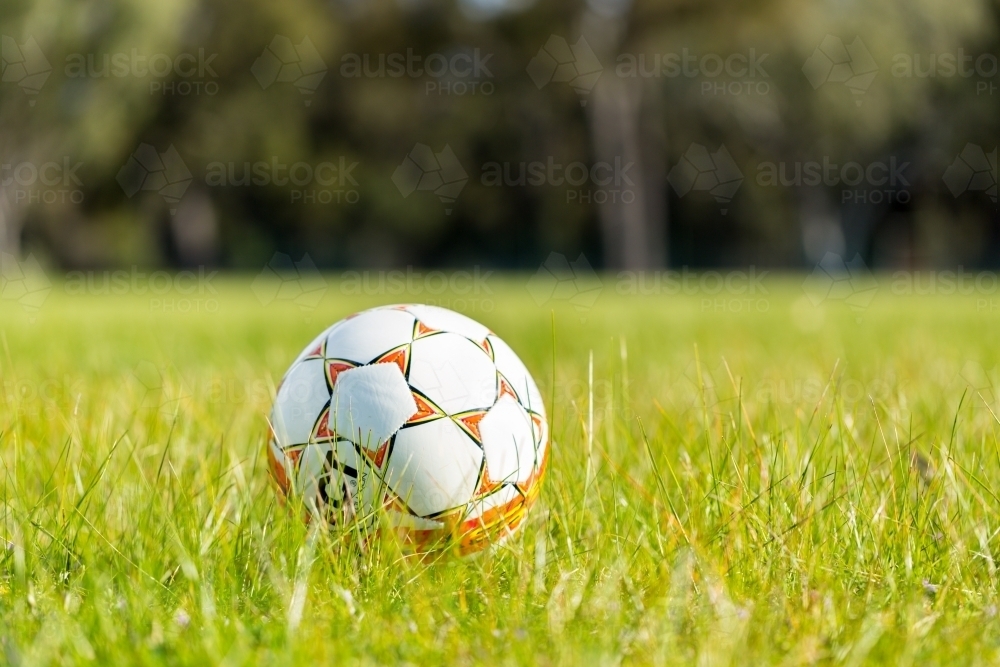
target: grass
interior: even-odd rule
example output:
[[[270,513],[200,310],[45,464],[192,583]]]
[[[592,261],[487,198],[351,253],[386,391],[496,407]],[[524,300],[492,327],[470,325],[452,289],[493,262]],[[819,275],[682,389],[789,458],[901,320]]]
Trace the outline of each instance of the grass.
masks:
[[[278,504],[261,456],[273,385],[315,332],[352,311],[404,297],[345,295],[335,284],[311,312],[278,301],[262,307],[245,280],[219,278],[208,297],[68,294],[59,283],[36,314],[6,300],[0,309],[0,664],[491,664],[996,664],[1000,657],[997,566],[992,555],[1000,528],[1000,455],[994,368],[1000,359],[995,316],[975,296],[894,296],[885,289],[860,313],[833,301],[814,307],[802,298],[801,278],[775,279],[751,309],[692,296],[620,296],[610,278],[594,308],[580,312],[557,300],[537,306],[518,277],[491,278],[491,295],[457,304],[505,338],[531,367],[548,402],[554,440],[548,479],[524,530],[503,547],[472,559],[404,557],[388,542],[361,549],[341,532],[306,527]]]

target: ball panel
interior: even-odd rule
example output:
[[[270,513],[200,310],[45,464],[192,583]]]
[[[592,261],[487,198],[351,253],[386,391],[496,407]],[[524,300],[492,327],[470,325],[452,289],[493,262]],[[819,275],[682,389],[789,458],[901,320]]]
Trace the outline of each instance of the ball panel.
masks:
[[[488,412],[485,410],[477,410],[475,411],[452,416],[456,424],[464,430],[478,445],[482,446],[481,422]]]
[[[325,478],[327,459],[328,454],[332,452],[333,443],[319,443],[308,445],[301,450],[294,475],[294,492],[300,498],[309,511],[316,513],[321,511],[320,485],[325,483]]]
[[[487,327],[459,313],[436,306],[424,305],[409,305],[405,309],[416,316],[418,320],[430,329],[455,333],[467,338],[477,343],[483,341],[490,332]]]
[[[324,345],[327,337],[333,327],[331,327],[321,333],[312,341],[307,345],[293,363],[298,363],[309,357],[322,357]]]
[[[365,468],[364,458],[359,457],[352,444],[340,439],[328,453],[324,465],[322,475],[319,481],[318,490],[322,508],[331,520],[335,519],[337,510],[353,515],[359,508],[361,475]]]
[[[547,422],[543,416],[536,414],[530,414],[533,428],[532,430],[535,442],[536,458],[536,471],[541,469],[548,451],[549,439],[548,427]]]
[[[453,414],[491,407],[495,400],[497,391],[496,370],[491,360],[484,350],[466,338],[453,333],[440,333],[416,340],[411,346],[412,354],[409,382],[417,389],[424,394],[448,414]]]
[[[416,403],[399,367],[392,363],[382,363],[351,369],[339,373],[330,400],[330,426],[334,432],[367,449],[374,450],[389,439],[417,410]]]
[[[370,509],[378,507],[379,501],[386,493],[386,486],[373,471],[366,457],[359,454],[355,445],[346,440],[310,444],[285,451],[282,469],[286,476],[286,496],[293,496],[304,505],[306,511],[333,523],[349,518],[362,520],[369,526],[373,519]]]
[[[512,485],[503,485],[495,492],[487,496],[474,500],[468,504],[466,514],[466,519],[474,519],[482,517],[483,515],[494,508],[505,505],[518,498],[522,498],[522,494]]]
[[[526,483],[518,485],[519,490],[532,500],[537,496],[540,491],[540,482],[544,477],[548,463],[549,453],[547,445],[538,457],[538,462],[532,475]]]
[[[437,419],[447,416],[444,411],[429,398],[416,389],[411,386],[411,393],[417,407],[417,411],[410,418],[406,424],[414,424]]]
[[[450,418],[405,427],[397,433],[386,469],[384,478],[392,491],[418,516],[429,517],[455,507],[464,506],[472,497],[476,487],[483,458],[482,452]]]
[[[365,364],[393,349],[410,342],[413,335],[414,317],[405,311],[393,309],[377,309],[364,312],[334,327],[327,336],[326,355],[328,359],[341,359],[359,364]]]
[[[461,527],[460,552],[464,554],[473,553],[504,542],[508,538],[518,529],[534,500],[534,496],[526,496],[509,486],[504,486],[496,493],[470,507],[470,512],[476,513],[464,521]]]
[[[271,417],[275,440],[281,448],[308,442],[316,420],[329,400],[330,396],[325,375],[325,365],[323,359],[308,359],[292,366],[283,381],[278,391]]]
[[[388,521],[394,528],[424,531],[438,531],[445,527],[444,523],[392,510],[386,510],[386,516]]]
[[[277,443],[271,437],[266,445],[268,458],[269,470],[271,476],[279,488],[282,499],[288,496],[292,489],[292,481],[294,473],[294,468],[291,461],[286,457],[284,451],[278,447]]]
[[[491,334],[488,339],[493,349],[496,368],[510,384],[517,395],[519,401],[525,408],[544,416],[545,410],[541,395],[529,372],[515,352],[501,339],[495,335]]]
[[[534,470],[536,461],[536,447],[530,419],[525,411],[516,400],[509,396],[502,396],[486,414],[479,425],[489,478],[494,482],[522,483],[528,480]]]

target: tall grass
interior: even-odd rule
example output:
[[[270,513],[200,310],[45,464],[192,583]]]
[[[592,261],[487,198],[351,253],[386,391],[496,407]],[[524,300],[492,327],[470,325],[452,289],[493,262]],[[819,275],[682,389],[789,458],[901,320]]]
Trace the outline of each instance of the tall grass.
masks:
[[[56,288],[37,314],[0,302],[0,664],[438,664],[719,664],[800,663],[994,664],[1000,659],[995,548],[1000,525],[996,317],[959,298],[882,296],[861,314],[833,302],[816,308],[802,301],[797,279],[772,286],[765,309],[721,313],[697,296],[623,297],[609,292],[583,313],[558,300],[538,306],[513,277],[491,296],[489,312],[469,312],[503,336],[525,360],[551,404],[552,459],[540,501],[515,539],[476,558],[414,558],[387,541],[361,547],[348,530],[305,524],[276,502],[263,457],[265,419],[276,382],[296,354],[323,327],[354,310],[399,299],[329,295],[314,310],[258,301],[243,280],[220,281],[213,308],[179,313],[142,296],[70,296]]]

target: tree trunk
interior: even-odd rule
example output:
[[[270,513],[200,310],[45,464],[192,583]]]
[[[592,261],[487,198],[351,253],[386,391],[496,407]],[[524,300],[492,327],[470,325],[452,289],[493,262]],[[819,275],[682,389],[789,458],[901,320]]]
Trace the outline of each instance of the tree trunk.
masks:
[[[0,189],[0,252],[7,254],[15,258],[20,258],[20,238],[23,222],[23,210],[11,202],[5,189]]]
[[[595,185],[595,199],[598,205],[604,253],[604,264],[611,269],[641,270],[662,267],[666,261],[667,221],[663,134],[655,129],[659,127],[659,88],[644,85],[642,80],[618,78],[615,72],[615,58],[620,46],[618,35],[623,34],[623,17],[609,18],[586,12],[583,21],[583,33],[604,67],[588,101],[588,118],[595,160],[620,167],[621,180],[605,186]]]

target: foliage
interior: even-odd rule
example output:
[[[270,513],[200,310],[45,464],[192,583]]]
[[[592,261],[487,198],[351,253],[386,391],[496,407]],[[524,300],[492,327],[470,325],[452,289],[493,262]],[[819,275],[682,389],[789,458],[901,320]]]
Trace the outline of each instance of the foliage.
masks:
[[[579,3],[469,0],[236,2],[232,1],[37,0],[5,4],[0,10],[0,31],[19,44],[33,37],[53,68],[37,95],[26,96],[12,77],[0,87],[0,150],[6,164],[68,159],[81,162],[82,202],[26,203],[8,182],[0,213],[7,252],[32,251],[58,267],[213,263],[259,269],[277,248],[298,256],[307,250],[321,266],[414,265],[456,266],[473,262],[532,268],[551,251],[588,254],[595,265],[761,263],[787,266],[815,262],[806,231],[810,218],[839,220],[849,257],[860,251],[872,265],[923,265],[994,263],[995,209],[986,198],[954,200],[940,176],[967,143],[994,149],[998,135],[996,107],[996,75],[899,75],[897,59],[918,56],[925,70],[931,58],[997,54],[997,5],[983,0],[954,2],[825,3],[646,0]],[[754,178],[760,164],[817,160],[837,162],[909,161],[910,202],[901,206],[843,203],[838,188],[760,188]],[[205,181],[214,164],[242,165],[270,161],[355,164],[356,206],[296,199],[283,187],[214,187]],[[487,165],[614,161],[632,162],[638,213],[600,205],[594,183],[575,193],[551,183],[538,187],[490,187],[483,178]],[[140,143],[176,148],[195,177],[185,205],[172,215],[162,200],[148,193],[126,198],[115,177]],[[727,148],[746,180],[726,216],[709,196],[677,197],[665,178],[693,143]],[[415,144],[452,148],[470,179],[451,214],[434,197],[400,197],[391,175]],[[832,84],[814,90],[801,68],[826,35],[863,41],[879,67],[874,83],[859,96]],[[574,43],[582,34],[593,48],[604,70],[592,93],[554,84],[536,87],[527,66],[553,34]],[[305,95],[286,82],[263,89],[252,69],[275,36],[310,40],[328,70],[313,94]],[[444,87],[467,79],[393,75],[377,68],[378,59],[396,54],[451,57],[479,52],[487,61],[478,83],[490,85],[491,94],[451,94]],[[629,78],[623,65],[642,57],[647,67],[672,54],[727,58],[752,52],[765,57],[756,78],[700,73]],[[104,58],[135,54],[173,59],[205,53],[212,74],[155,76],[103,69]],[[217,86],[214,94],[179,94],[191,80]],[[712,86],[747,84],[755,93],[717,94]]]

